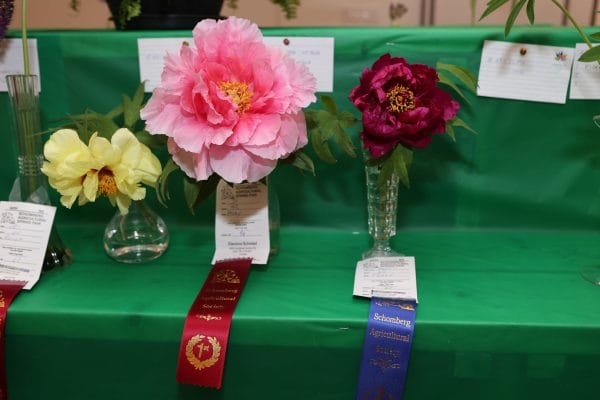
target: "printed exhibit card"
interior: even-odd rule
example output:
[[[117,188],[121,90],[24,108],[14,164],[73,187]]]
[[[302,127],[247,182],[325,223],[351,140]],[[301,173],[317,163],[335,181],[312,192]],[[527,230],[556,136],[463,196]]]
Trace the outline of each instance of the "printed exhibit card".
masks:
[[[575,51],[575,59],[573,67],[572,78],[570,90],[570,99],[600,99],[600,64],[597,62],[581,62],[577,61],[582,54],[589,48],[585,43],[577,43]]]
[[[52,206],[42,205],[32,203],[0,201],[0,280],[23,281],[27,282],[25,289],[31,289],[39,279],[56,209]]]
[[[353,294],[357,296],[370,298],[373,297],[379,297],[418,301],[417,296],[415,265],[414,257],[383,257],[366,259],[358,262],[355,271],[354,289]]]
[[[305,65],[317,80],[317,92],[333,92],[334,60],[334,38],[308,37],[264,37],[264,42],[269,46],[282,48],[295,60]],[[140,77],[141,81],[145,81],[145,92],[152,92],[160,83],[165,57],[168,53],[173,54],[178,54],[182,44],[185,42],[191,45],[194,43],[192,38],[139,38],[138,43],[138,50]]]
[[[231,185],[222,180],[217,185],[216,196],[215,241],[216,248],[212,263],[232,259],[251,258],[254,264],[267,264],[270,249],[268,211],[268,195],[267,186],[261,182],[237,184]]]
[[[24,67],[22,43],[21,39],[5,39],[0,42],[0,92],[7,92],[6,75],[24,74]],[[32,75],[40,76],[37,43],[37,39],[27,39],[30,65],[30,71]],[[38,87],[41,88],[41,82],[38,80]]]
[[[477,94],[481,96],[562,104],[566,103],[567,90],[573,61],[574,48],[547,46],[486,40],[483,47],[479,76]]]

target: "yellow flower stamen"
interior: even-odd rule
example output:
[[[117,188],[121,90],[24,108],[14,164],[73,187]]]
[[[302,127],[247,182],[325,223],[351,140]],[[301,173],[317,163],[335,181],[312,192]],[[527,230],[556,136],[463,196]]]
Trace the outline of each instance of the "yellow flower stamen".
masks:
[[[108,169],[104,168],[98,172],[98,192],[102,195],[107,196],[117,194],[118,190],[113,173],[113,172]]]
[[[232,101],[236,104],[238,113],[243,113],[247,111],[250,107],[251,103],[250,101],[253,95],[252,91],[249,89],[248,84],[243,82],[228,81],[224,81],[219,84],[219,89],[229,96]]]
[[[393,112],[400,113],[411,110],[415,109],[415,100],[414,93],[410,89],[403,85],[398,84],[386,93],[386,98],[389,103],[389,110]]]

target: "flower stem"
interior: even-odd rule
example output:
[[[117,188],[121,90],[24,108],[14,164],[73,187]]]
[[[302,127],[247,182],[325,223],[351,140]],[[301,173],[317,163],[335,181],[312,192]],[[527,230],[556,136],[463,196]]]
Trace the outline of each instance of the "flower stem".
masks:
[[[27,34],[27,20],[26,16],[27,2],[26,0],[22,0],[22,11],[21,9],[22,17],[21,23],[22,41],[23,52],[24,72],[25,75],[30,75],[29,53],[28,49]]]
[[[571,13],[567,10],[561,2],[557,0],[551,0],[561,11],[569,20],[573,25],[578,32],[581,37],[585,42],[588,46],[590,48],[594,47],[593,46],[589,38],[582,29],[578,23],[574,18]]]

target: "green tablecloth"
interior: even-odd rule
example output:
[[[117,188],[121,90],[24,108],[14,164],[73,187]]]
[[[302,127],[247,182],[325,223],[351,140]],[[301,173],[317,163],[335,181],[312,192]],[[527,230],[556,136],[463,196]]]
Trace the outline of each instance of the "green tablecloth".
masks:
[[[600,131],[591,122],[597,102],[573,101],[557,105],[472,97],[464,117],[480,135],[460,134],[456,145],[446,137],[436,137],[431,148],[416,153],[411,190],[401,190],[396,249],[416,257],[419,302],[405,399],[529,399],[596,398],[600,364],[600,289],[583,280],[578,273],[584,268],[600,264],[599,234]],[[341,158],[337,166],[318,164],[318,177],[301,176],[286,166],[274,173],[282,210],[282,252],[266,267],[253,267],[233,321],[223,388],[220,392],[176,384],[174,377],[178,343],[187,310],[207,274],[213,249],[211,204],[203,205],[191,219],[178,195],[167,210],[156,207],[172,227],[172,245],[166,254],[155,263],[135,267],[110,262],[101,249],[102,228],[114,210],[103,203],[58,212],[58,227],[77,258],[73,266],[46,274],[32,292],[20,294],[9,311],[6,337],[8,382],[11,399],[353,399],[369,302],[351,297],[355,262],[367,246],[364,180],[360,161]],[[162,37],[166,33],[81,32],[37,32],[43,85],[41,101],[44,122],[88,108],[106,111],[126,92],[133,92],[138,81],[136,37]],[[346,98],[364,68],[386,50],[414,62],[434,64],[437,60],[459,64],[477,72],[483,39],[501,39],[500,29],[320,29],[265,30],[268,35],[335,36],[335,97],[344,109],[352,110]],[[569,30],[518,30],[512,40],[545,44],[572,45],[578,38]],[[15,174],[14,153],[9,145],[1,147],[0,191],[5,199]],[[6,95],[0,95],[2,122],[9,120]],[[11,127],[4,123],[7,142]],[[187,31],[167,34],[187,37]]]

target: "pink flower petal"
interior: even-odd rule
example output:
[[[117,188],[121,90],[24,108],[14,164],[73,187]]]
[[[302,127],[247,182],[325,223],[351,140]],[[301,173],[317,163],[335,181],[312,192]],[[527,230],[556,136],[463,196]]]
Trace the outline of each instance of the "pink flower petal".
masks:
[[[274,169],[277,164],[277,160],[270,160],[262,158],[246,151],[243,147],[213,146],[210,153],[210,165],[215,172],[225,180],[232,183],[240,183],[244,181],[253,182],[257,181],[268,175]]]

